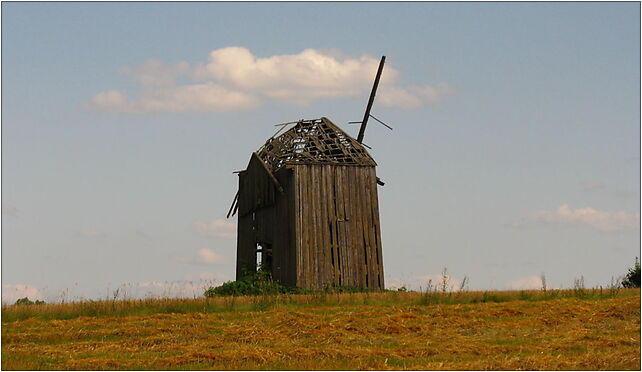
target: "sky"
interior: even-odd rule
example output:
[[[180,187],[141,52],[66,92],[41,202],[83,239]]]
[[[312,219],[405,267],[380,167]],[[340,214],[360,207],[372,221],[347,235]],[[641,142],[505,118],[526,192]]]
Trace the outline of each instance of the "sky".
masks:
[[[274,133],[276,123],[326,116],[356,138],[358,127],[347,122],[361,120],[380,56],[388,58],[372,113],[393,127],[392,131],[371,121],[364,140],[378,164],[377,174],[386,184],[378,189],[386,287],[420,289],[445,272],[454,288],[466,277],[469,289],[540,289],[543,276],[548,287],[570,287],[581,276],[587,286],[608,285],[632,266],[640,251],[640,3],[623,3],[14,3],[2,2],[2,302],[10,303],[21,297],[51,301],[156,296],[201,296],[203,287],[234,279],[236,220],[224,218],[238,187],[234,171],[244,169],[251,155]]]

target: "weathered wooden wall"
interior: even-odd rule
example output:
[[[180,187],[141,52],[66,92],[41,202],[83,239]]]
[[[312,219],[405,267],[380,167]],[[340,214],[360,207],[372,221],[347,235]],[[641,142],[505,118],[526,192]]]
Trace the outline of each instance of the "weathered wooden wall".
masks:
[[[286,285],[310,289],[318,289],[333,285],[380,289],[384,288],[383,264],[375,167],[368,166],[326,165],[298,164],[278,169],[273,180],[258,159],[253,156],[246,171],[239,173],[239,206],[237,252],[237,279],[241,278],[242,273],[256,270],[257,243],[269,244],[272,248],[272,274],[274,279]]]
[[[375,167],[323,165],[294,165],[296,222],[297,286],[314,290],[329,285],[339,285],[378,289],[384,289],[383,263]]]
[[[272,247],[272,275],[274,279],[285,285],[296,286],[296,269],[294,257],[294,244],[292,244],[294,233],[294,194],[292,184],[292,170],[284,168],[275,173],[275,177],[282,189],[282,193],[278,191],[276,185],[259,163],[259,159],[253,157],[248,165],[247,170],[239,174],[239,213],[237,229],[237,261],[236,276],[238,281],[244,273],[256,271],[257,244],[263,243],[268,244]]]
[[[272,224],[273,244],[274,253],[273,256],[273,266],[272,275],[275,280],[287,286],[296,286],[296,267],[294,237],[295,239],[294,189],[293,185],[294,183],[293,172],[291,169],[283,168],[275,172],[275,176],[285,191],[278,196],[271,221],[266,221],[266,224]]]

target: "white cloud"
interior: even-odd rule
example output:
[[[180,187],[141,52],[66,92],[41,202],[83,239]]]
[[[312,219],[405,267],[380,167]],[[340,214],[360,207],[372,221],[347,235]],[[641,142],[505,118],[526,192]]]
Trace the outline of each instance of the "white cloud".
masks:
[[[437,84],[433,86],[429,86],[415,87],[414,89],[419,95],[424,97],[427,102],[432,104],[440,102],[445,95],[453,93],[454,89],[447,84],[442,82]]]
[[[197,252],[197,256],[200,262],[207,264],[221,264],[227,262],[224,256],[218,254],[212,250],[207,248],[203,248]]]
[[[229,238],[234,238],[236,235],[236,224],[232,222],[229,222],[224,219],[215,219],[208,223],[201,222],[197,222],[194,224],[199,235],[210,237]]]
[[[409,109],[418,107],[422,105],[422,100],[416,95],[412,93],[407,89],[396,86],[390,86],[382,85],[381,89],[378,93],[377,101],[384,106],[389,107],[405,108]]]
[[[102,111],[121,112],[170,112],[225,111],[251,109],[259,106],[262,100],[269,98],[295,104],[308,104],[319,99],[349,97],[364,95],[369,91],[380,60],[371,56],[349,57],[336,50],[306,49],[297,54],[277,55],[262,58],[255,56],[248,48],[233,46],[210,51],[207,62],[191,65],[184,61],[172,66],[156,60],[150,60],[136,67],[124,67],[120,71],[140,86],[140,97],[135,100],[129,99],[125,93],[115,90],[109,90],[96,94],[89,103],[90,108]],[[382,105],[390,107],[413,108],[438,102],[442,96],[453,91],[447,84],[404,87],[394,85],[401,73],[389,64],[384,69],[381,79],[382,87],[380,97]],[[188,81],[178,84],[180,76]]]
[[[180,86],[148,88],[142,91],[140,99],[136,101],[128,99],[123,92],[115,91],[109,91],[98,93],[91,101],[88,107],[102,111],[136,113],[167,112],[220,112],[234,110],[254,108],[259,105],[259,101],[250,94],[232,90],[211,82],[206,83]]]
[[[603,232],[610,232],[631,229],[639,229],[640,221],[640,213],[630,213],[623,211],[600,211],[590,207],[575,209],[575,210],[564,204],[554,211],[543,211],[536,213],[531,220],[538,222],[555,225],[584,225]]]
[[[4,204],[1,209],[2,210],[2,214],[5,215],[14,217],[18,215],[18,209],[14,206]]]
[[[237,47],[227,47],[210,52],[208,63],[197,70],[197,75],[204,78],[211,78],[248,91],[259,92],[269,97],[297,104],[306,104],[321,98],[354,96],[360,94],[371,85],[379,63],[377,59],[365,56],[358,58],[347,58],[342,61],[313,49],[307,49],[296,55],[280,55],[257,59],[247,48]],[[389,66],[382,76],[382,82],[392,81],[399,73]]]
[[[530,276],[507,281],[505,285],[507,289],[514,290],[542,289],[542,281],[540,276]]]
[[[217,253],[211,249],[207,248],[203,248],[198,250],[194,256],[190,257],[182,257],[177,259],[178,261],[186,263],[201,265],[223,264],[227,263],[227,258],[224,256]]]
[[[6,285],[2,285],[2,303],[9,304],[14,304],[18,299],[26,297],[33,301],[38,300],[42,300],[43,296],[40,291],[36,288],[30,285],[22,284],[8,284]]]
[[[447,83],[439,83],[433,86],[412,86],[404,88],[403,87],[382,85],[381,90],[378,94],[377,98],[382,105],[388,107],[407,108],[407,109],[419,107],[428,104],[434,104],[440,102],[443,96],[453,93],[454,91]]]
[[[136,67],[124,67],[119,71],[134,81],[145,87],[164,86],[175,86],[177,76],[182,73],[188,73],[189,69],[189,64],[186,62],[181,62],[175,66],[171,66],[157,60],[148,60],[148,61]]]
[[[89,107],[100,111],[119,112],[136,112],[137,110],[134,103],[130,102],[122,92],[114,90],[109,90],[98,93],[94,96],[89,103]]]
[[[92,98],[89,107],[98,110],[116,112],[193,112],[224,111],[253,108],[259,105],[257,98],[252,95],[231,89],[210,81],[192,84],[177,85],[177,78],[181,76],[192,76],[188,62],[181,62],[173,66],[167,65],[160,61],[150,60],[134,68],[124,67],[120,71],[132,80],[141,86],[139,100],[131,100],[122,91],[110,90],[99,93]]]

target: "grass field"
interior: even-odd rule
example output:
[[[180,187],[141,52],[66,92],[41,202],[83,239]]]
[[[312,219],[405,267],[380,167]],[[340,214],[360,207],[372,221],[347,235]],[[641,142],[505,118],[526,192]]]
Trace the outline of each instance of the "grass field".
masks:
[[[576,290],[562,291],[423,293],[384,292],[372,293],[290,295],[200,299],[168,299],[85,302],[23,306],[3,306],[2,311],[2,366],[4,370],[27,369],[375,369],[581,369],[640,370],[640,290]]]

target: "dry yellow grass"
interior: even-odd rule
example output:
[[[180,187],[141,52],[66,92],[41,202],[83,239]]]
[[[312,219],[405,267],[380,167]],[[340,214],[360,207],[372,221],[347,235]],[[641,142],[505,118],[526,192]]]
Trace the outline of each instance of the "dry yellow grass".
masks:
[[[398,302],[355,304],[348,295],[336,295],[336,300],[324,304],[306,303],[303,297],[292,297],[297,306],[276,306],[263,311],[194,312],[182,314],[127,315],[111,317],[79,317],[63,320],[31,318],[2,323],[2,369],[9,369],[361,369],[565,369],[593,369],[640,370],[640,300],[639,289],[613,298],[597,299],[564,298],[536,301],[515,300],[497,303],[419,305],[412,301],[418,294],[379,294],[383,297],[395,295]],[[12,309],[4,308],[3,316]]]

